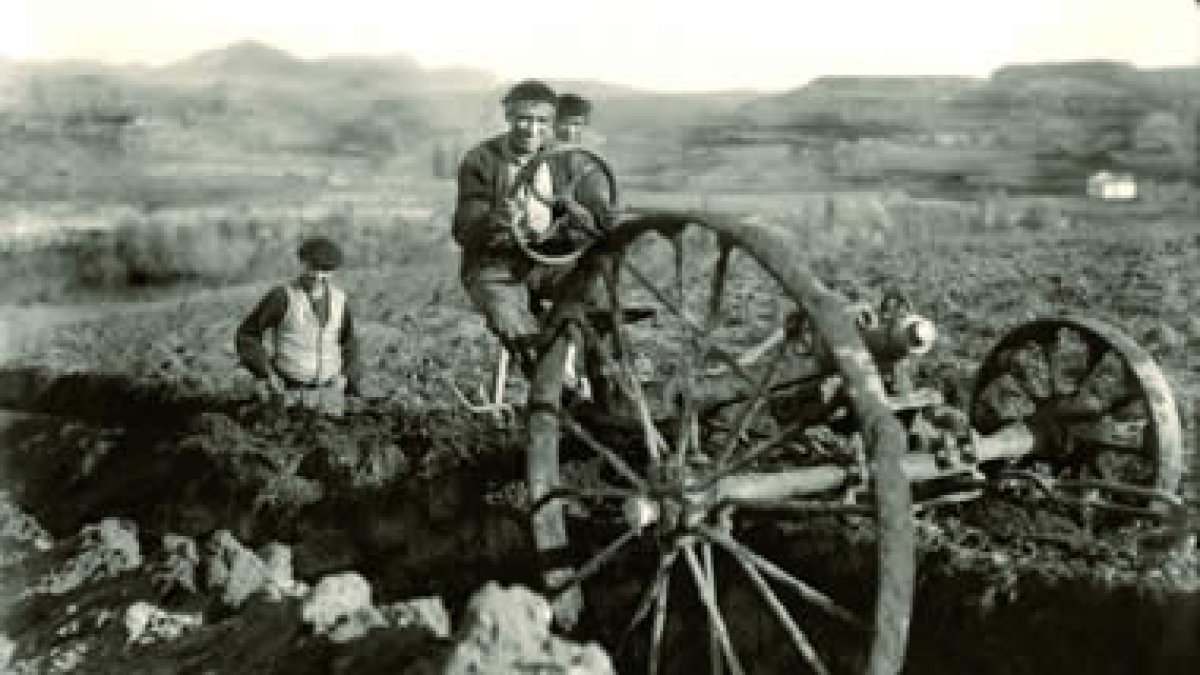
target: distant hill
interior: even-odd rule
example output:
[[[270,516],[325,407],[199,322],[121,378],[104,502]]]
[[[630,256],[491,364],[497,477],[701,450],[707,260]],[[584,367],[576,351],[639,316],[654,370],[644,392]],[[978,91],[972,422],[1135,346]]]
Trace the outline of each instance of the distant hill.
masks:
[[[1014,65],[1000,68],[987,79],[948,77],[854,77],[820,78],[798,89],[754,100],[741,109],[748,122],[762,126],[801,124],[815,115],[835,114],[850,120],[886,120],[920,129],[953,129],[997,121],[1017,111],[1082,115],[1117,112],[1142,113],[1152,110],[1200,105],[1200,67],[1143,71],[1122,63],[1099,61],[1069,63]]]
[[[268,80],[283,77],[293,77],[304,72],[304,63],[283,51],[255,41],[244,41],[222,48],[203,52],[161,69],[159,75],[175,78],[217,79],[226,78],[260,78]]]
[[[1200,103],[1200,68],[1140,69],[1118,62],[1008,65],[983,78],[940,76],[819,78],[793,90],[769,94],[748,90],[672,94],[592,80],[555,80],[556,89],[580,93],[596,102],[593,124],[605,152],[624,174],[668,174],[685,183],[688,175],[742,176],[749,185],[764,185],[763,178],[808,164],[798,173],[868,183],[906,174],[964,185],[980,180],[1016,185],[1057,177],[1073,186],[1085,172],[1107,167],[1174,177],[1195,175]],[[498,99],[509,82],[473,68],[426,68],[405,54],[302,59],[269,45],[247,40],[158,67],[72,62],[36,63],[0,61],[0,134],[11,157],[0,179],[23,184],[31,171],[46,170],[48,186],[77,165],[115,166],[119,158],[135,174],[155,157],[178,158],[361,157],[383,162],[401,158],[423,171],[437,154],[442,161],[505,124]],[[770,148],[768,165],[754,152],[735,159],[704,149]],[[732,170],[720,163],[741,162],[755,171]]]
[[[778,95],[762,97],[748,103],[739,111],[750,124],[764,126],[799,126],[819,133],[822,125],[872,126],[901,129],[925,129],[933,120],[945,118],[955,102],[984,86],[983,80],[961,77],[828,77],[819,78],[800,88]]]
[[[1196,175],[1200,130],[1200,67],[1144,70],[1117,61],[1080,62],[1005,65],[986,78],[930,77],[823,77],[791,91],[750,100],[726,123],[694,130],[688,141],[699,146],[756,146],[785,144],[794,148],[841,148],[840,155],[827,155],[826,163],[855,174],[856,179],[905,175],[940,176],[963,185],[991,183],[1044,188],[1058,184],[1073,190],[1088,173],[1106,167],[1172,180]],[[860,146],[867,140],[879,144],[873,151]]]

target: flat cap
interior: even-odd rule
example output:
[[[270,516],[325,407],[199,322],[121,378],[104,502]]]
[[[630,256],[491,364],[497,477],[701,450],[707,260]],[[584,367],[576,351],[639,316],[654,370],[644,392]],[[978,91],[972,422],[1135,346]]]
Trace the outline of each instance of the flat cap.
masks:
[[[557,100],[556,110],[558,118],[571,117],[590,117],[592,109],[592,105],[590,101],[576,94],[568,93],[559,96]]]
[[[336,269],[341,266],[343,258],[341,250],[335,243],[326,237],[316,236],[305,239],[299,246],[297,250],[297,257],[315,269],[327,271]]]

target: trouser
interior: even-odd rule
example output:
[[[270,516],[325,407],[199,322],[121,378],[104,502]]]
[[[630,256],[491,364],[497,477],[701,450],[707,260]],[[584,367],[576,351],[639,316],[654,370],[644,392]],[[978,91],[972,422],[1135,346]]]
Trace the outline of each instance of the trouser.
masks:
[[[547,337],[544,332],[541,317],[546,303],[553,303],[561,297],[565,280],[573,270],[570,266],[552,267],[521,261],[489,265],[474,269],[464,269],[462,276],[464,287],[476,308],[482,313],[490,329],[516,358],[522,368],[528,368]]]
[[[578,295],[584,310],[603,308],[606,294],[594,275],[581,289],[569,288],[566,280],[574,270],[572,266],[554,267],[533,264],[526,261],[502,261],[493,264],[470,267],[464,266],[461,277],[465,288],[474,305],[484,316],[489,328],[512,355],[527,378],[533,378],[532,369],[543,349],[549,346],[549,339],[555,337],[544,324],[544,302],[557,302],[566,294]],[[602,405],[613,399],[617,385],[597,345],[587,344],[582,335],[575,333],[567,351],[569,361],[564,364],[564,383],[578,395]],[[612,260],[603,257],[596,259],[598,265],[610,265]],[[611,331],[608,327],[593,326],[602,334]]]
[[[335,417],[341,417],[345,412],[345,389],[346,381],[344,376],[339,375],[329,382],[319,385],[313,385],[290,382],[285,381],[285,389],[279,402],[284,408],[300,408]]]

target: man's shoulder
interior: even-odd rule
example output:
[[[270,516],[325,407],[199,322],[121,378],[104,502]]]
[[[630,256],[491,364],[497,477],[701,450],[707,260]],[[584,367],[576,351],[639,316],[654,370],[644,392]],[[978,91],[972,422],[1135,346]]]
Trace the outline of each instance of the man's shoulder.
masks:
[[[276,308],[286,309],[290,303],[289,302],[293,282],[289,281],[274,284],[263,297],[264,303]]]
[[[276,301],[281,300],[286,301],[289,294],[289,289],[293,283],[292,281],[284,281],[272,285],[263,296],[266,300]]]
[[[496,160],[502,156],[504,138],[504,134],[500,134],[484,140],[478,143],[465,153],[463,160],[464,162],[471,161],[475,162]]]

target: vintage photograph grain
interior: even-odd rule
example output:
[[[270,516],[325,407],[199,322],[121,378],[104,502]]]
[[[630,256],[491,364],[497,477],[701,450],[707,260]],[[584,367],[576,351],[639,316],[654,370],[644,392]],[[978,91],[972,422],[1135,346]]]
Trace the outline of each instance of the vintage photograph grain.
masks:
[[[1188,675],[1200,664],[1200,10],[1193,0],[698,2],[663,0],[300,3],[271,0],[15,0],[0,14],[0,673],[137,675],[512,674]]]

